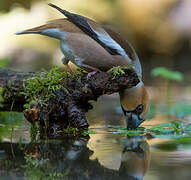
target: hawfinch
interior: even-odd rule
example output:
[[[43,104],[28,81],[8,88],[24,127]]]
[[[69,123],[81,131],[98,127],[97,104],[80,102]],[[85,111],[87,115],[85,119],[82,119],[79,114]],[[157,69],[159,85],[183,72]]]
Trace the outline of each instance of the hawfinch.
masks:
[[[120,101],[122,109],[126,117],[127,125],[127,129],[135,129],[143,122],[146,117],[148,110],[148,106],[149,98],[141,77],[142,71],[138,56],[132,46],[117,33],[106,27],[90,19],[77,14],[71,13],[56,6],[52,4],[48,4],[52,7],[56,9],[66,16],[66,18],[53,20],[44,25],[22,31],[19,31],[15,34],[19,35],[24,34],[39,34],[48,36],[60,40],[60,48],[64,55],[62,59],[63,64],[70,70],[72,69],[68,66],[68,62],[70,61],[79,67],[89,72],[94,71],[107,71],[111,68],[117,66],[133,66],[137,74],[139,74],[140,82],[138,85],[130,89],[126,89],[120,92]]]

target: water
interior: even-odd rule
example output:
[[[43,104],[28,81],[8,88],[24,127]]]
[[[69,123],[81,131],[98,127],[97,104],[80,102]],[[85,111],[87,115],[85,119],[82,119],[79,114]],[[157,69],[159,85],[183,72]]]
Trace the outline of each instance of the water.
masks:
[[[170,179],[179,180],[191,180],[191,138],[182,136],[181,138],[174,138],[166,136],[159,136],[154,138],[146,135],[133,137],[128,137],[127,135],[118,133],[119,127],[125,127],[125,121],[123,116],[120,111],[119,103],[114,96],[100,98],[95,105],[94,110],[90,111],[87,115],[91,125],[90,130],[95,133],[85,137],[68,138],[60,137],[49,139],[48,138],[32,140],[30,136],[30,124],[24,120],[22,113],[0,113],[0,179],[6,180],[29,179],[73,179],[82,180],[86,179],[97,180],[111,180],[109,179],[121,180],[125,179],[132,180],[138,179],[151,180],[166,180]],[[158,114],[151,120],[141,125],[147,128],[160,123],[168,121],[167,115]]]

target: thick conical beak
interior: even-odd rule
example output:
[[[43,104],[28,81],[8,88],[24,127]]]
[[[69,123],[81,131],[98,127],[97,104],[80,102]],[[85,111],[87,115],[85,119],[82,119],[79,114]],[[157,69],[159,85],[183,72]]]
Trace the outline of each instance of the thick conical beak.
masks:
[[[136,114],[132,112],[128,112],[124,115],[126,116],[127,129],[136,129],[143,121],[144,123],[144,120],[139,118],[140,117]]]

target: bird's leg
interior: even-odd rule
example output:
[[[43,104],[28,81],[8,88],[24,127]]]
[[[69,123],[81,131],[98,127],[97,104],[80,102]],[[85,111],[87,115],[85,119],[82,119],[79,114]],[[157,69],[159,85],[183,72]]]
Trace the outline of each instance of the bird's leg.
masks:
[[[88,79],[97,72],[101,72],[101,70],[99,70],[99,69],[89,65],[85,64],[83,64],[83,68],[84,66],[85,68],[93,70],[92,72],[88,73],[87,78]]]
[[[69,60],[67,58],[63,57],[62,60],[62,62],[71,73],[73,72],[71,68],[68,64]]]
[[[73,73],[73,71],[69,65],[67,64],[65,65],[68,70],[72,73]]]

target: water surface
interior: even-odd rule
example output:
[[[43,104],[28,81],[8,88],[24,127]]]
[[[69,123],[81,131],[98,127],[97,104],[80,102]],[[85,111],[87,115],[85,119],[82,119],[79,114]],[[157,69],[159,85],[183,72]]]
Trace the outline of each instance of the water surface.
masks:
[[[95,105],[95,109],[88,113],[88,120],[91,125],[89,129],[93,132],[89,136],[70,138],[59,137],[55,138],[39,138],[35,139],[30,136],[30,124],[24,120],[22,113],[0,113],[0,179],[63,179],[91,179],[102,180],[113,179],[120,180],[125,179],[164,180],[168,179],[183,180],[187,180],[191,179],[191,138],[187,136],[181,135],[181,137],[163,136],[152,137],[147,135],[132,137],[119,133],[119,129],[125,126],[125,120],[120,110],[119,102],[117,101],[115,96],[101,98]],[[160,123],[169,121],[168,117],[158,113],[154,118],[146,122],[141,126],[148,128]],[[176,117],[169,119],[176,120]]]

